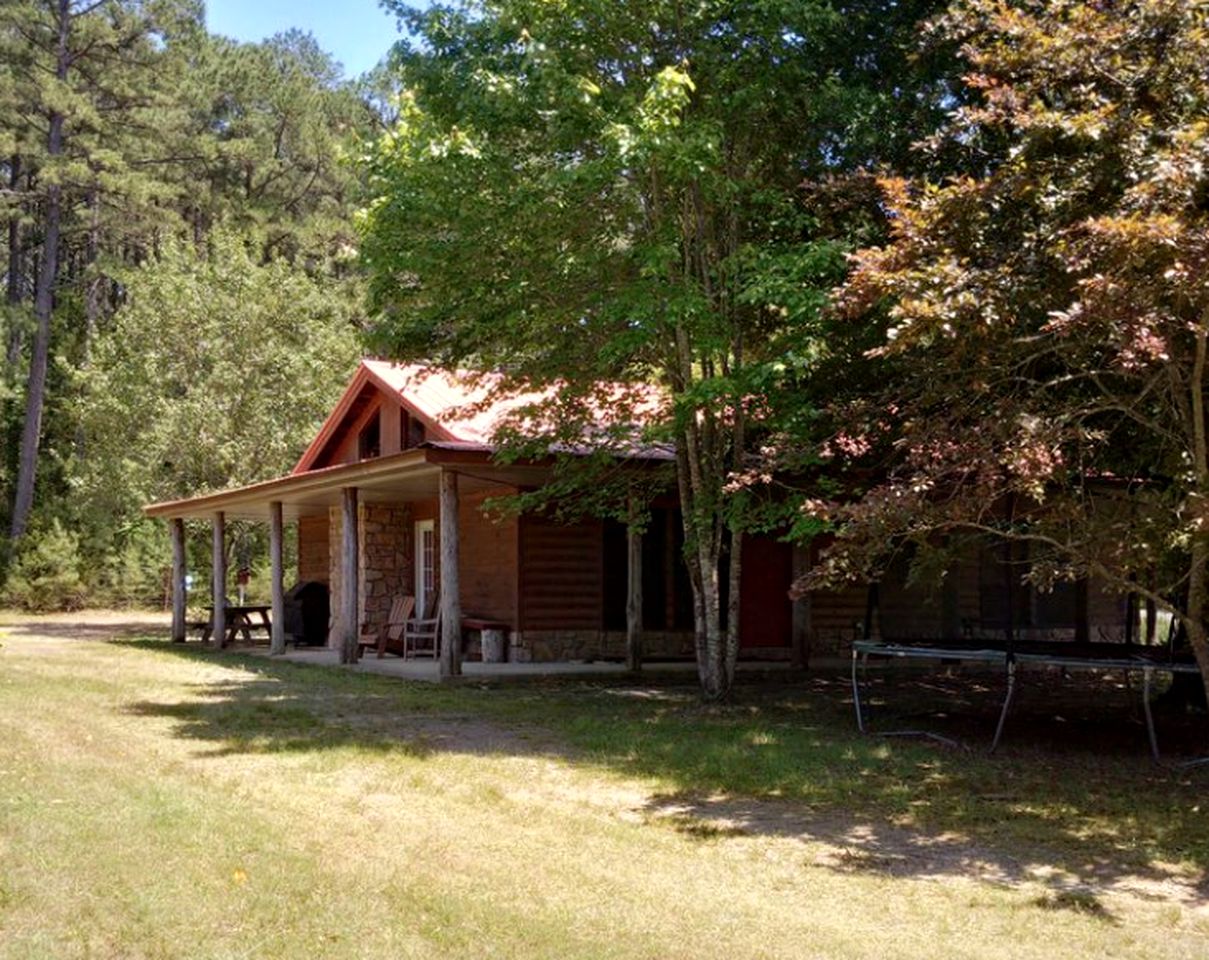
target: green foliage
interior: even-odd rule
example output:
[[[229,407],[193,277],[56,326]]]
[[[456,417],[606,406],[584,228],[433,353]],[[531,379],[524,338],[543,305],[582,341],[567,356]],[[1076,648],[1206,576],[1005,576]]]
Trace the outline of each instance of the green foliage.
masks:
[[[0,228],[4,292],[0,315],[0,428],[6,440],[0,479],[7,511],[18,474],[18,442],[27,413],[41,410],[34,512],[44,530],[54,518],[76,534],[97,599],[158,594],[159,561],[130,538],[145,499],[193,492],[285,470],[320,412],[315,396],[330,402],[333,382],[346,376],[355,358],[352,312],[360,298],[351,214],[360,187],[356,172],[344,157],[379,121],[367,92],[340,78],[338,67],[310,36],[295,30],[252,45],[206,34],[202,6],[194,0],[104,1],[22,0],[0,4]],[[34,290],[50,232],[48,196],[58,190],[60,234],[52,316],[35,323]],[[63,119],[59,153],[47,141],[52,116]],[[48,356],[46,390],[27,386]],[[32,483],[31,459],[25,457],[22,490]],[[120,577],[100,573],[111,562],[124,569]],[[218,267],[224,257],[245,276]],[[217,453],[210,461],[201,452],[209,442]]]
[[[11,564],[3,592],[3,603],[35,612],[71,610],[82,606],[86,595],[78,537],[55,519],[23,540]]]
[[[93,510],[124,512],[150,499],[165,499],[273,477],[289,469],[332,405],[356,362],[356,287],[310,277],[279,261],[259,264],[238,236],[218,233],[201,255],[187,244],[168,244],[159,257],[125,274],[129,299],[98,343],[79,411],[81,424],[92,440],[87,460],[78,464],[80,493]]]
[[[818,577],[834,580],[874,572],[887,547],[905,536],[926,544],[941,534],[974,530],[1028,541],[1039,584],[1091,574],[1123,591],[1144,591],[1154,601],[1180,610],[1209,684],[1209,643],[1206,639],[1209,467],[1205,407],[1209,346],[1209,190],[1207,143],[1209,35],[1202,7],[1166,0],[1101,5],[1070,1],[1012,4],[989,0],[962,0],[933,26],[940,37],[963,44],[970,98],[933,145],[958,144],[968,157],[966,175],[943,180],[887,178],[884,199],[894,215],[891,243],[859,253],[843,301],[857,324],[884,310],[890,329],[878,352],[899,375],[886,395],[867,388],[869,413],[838,436],[856,460],[894,440],[890,475],[863,499],[831,510],[842,523],[841,541]]]
[[[867,163],[902,158],[919,117],[936,116],[942,99],[935,75],[904,55],[917,18],[933,4],[864,2],[838,10],[827,2],[700,3],[689,7],[667,0],[620,4],[593,0],[556,4],[509,0],[398,10],[417,38],[395,51],[404,90],[398,121],[367,158],[373,200],[364,216],[364,245],[378,345],[395,355],[503,371],[506,387],[551,389],[551,442],[574,443],[595,403],[575,403],[602,382],[657,383],[670,400],[659,411],[609,408],[624,420],[643,419],[675,447],[704,667],[727,683],[737,648],[738,588],[731,589],[731,635],[722,639],[718,569],[729,550],[730,576],[737,584],[739,532],[752,520],[746,492],[727,483],[776,420],[776,396],[807,373],[821,352],[825,291],[841,279],[848,233],[824,229],[805,207],[804,181],[823,181]],[[588,464],[582,486],[595,498],[598,470]]]
[[[156,606],[165,603],[170,576],[170,547],[159,524],[142,520],[114,532],[111,550],[99,558],[95,567],[90,567],[87,581],[90,600],[109,607],[132,608]]]

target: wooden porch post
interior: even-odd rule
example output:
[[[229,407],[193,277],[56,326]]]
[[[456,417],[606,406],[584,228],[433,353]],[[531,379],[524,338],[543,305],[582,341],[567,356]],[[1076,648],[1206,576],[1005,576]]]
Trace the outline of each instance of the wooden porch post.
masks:
[[[184,642],[186,638],[186,584],[186,559],[184,519],[174,517],[170,522],[170,528],[172,548],[172,642]]]
[[[443,469],[440,476],[439,522],[440,532],[440,595],[441,641],[439,675],[442,680],[461,676],[461,615],[459,571],[459,503],[457,474]]]
[[[212,630],[212,640],[216,647],[222,649],[225,639],[225,600],[226,572],[225,539],[225,514],[220,511],[214,514],[212,525],[212,603],[213,607]]]
[[[281,655],[285,653],[283,563],[283,507],[281,501],[272,501],[270,505],[270,552],[271,574],[271,622],[270,655]]]
[[[342,512],[343,526],[342,549],[340,663],[355,663],[358,650],[359,584],[358,490],[354,487],[342,489]]]
[[[641,671],[643,655],[642,642],[643,615],[642,572],[642,550],[643,538],[639,527],[632,520],[627,526],[627,552],[628,556],[627,571],[626,638],[626,662],[628,671],[637,673]]]

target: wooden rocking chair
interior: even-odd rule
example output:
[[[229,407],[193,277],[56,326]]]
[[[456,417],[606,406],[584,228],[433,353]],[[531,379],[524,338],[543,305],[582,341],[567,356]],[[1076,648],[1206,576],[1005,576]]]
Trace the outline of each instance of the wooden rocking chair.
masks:
[[[405,652],[403,636],[408,622],[414,610],[416,599],[412,596],[399,595],[395,598],[386,622],[378,630],[363,630],[358,641],[358,660],[364,650],[372,647],[376,649],[378,658],[382,658],[388,652],[403,656]]]
[[[426,657],[437,658],[439,651],[441,621],[439,592],[434,590],[426,600],[426,616],[410,620],[405,626],[403,632],[403,658]]]

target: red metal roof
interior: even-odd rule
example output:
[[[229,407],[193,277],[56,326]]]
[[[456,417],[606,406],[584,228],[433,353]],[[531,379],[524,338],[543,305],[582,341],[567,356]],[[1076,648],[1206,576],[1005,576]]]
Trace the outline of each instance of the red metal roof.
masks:
[[[294,474],[309,471],[325,445],[339,429],[352,405],[366,384],[372,383],[389,395],[394,395],[412,414],[427,422],[431,441],[470,445],[491,450],[492,439],[503,418],[518,408],[553,397],[555,390],[514,394],[488,402],[491,392],[501,384],[499,375],[446,370],[418,364],[397,364],[385,360],[363,359],[343,395],[294,469]],[[596,404],[599,422],[609,425],[616,413],[610,409],[612,398],[619,402],[624,395],[628,401],[622,408],[644,420],[651,418],[666,402],[662,392],[650,385],[620,385],[603,385],[602,400]],[[636,443],[631,455],[662,459],[669,455],[665,449]]]

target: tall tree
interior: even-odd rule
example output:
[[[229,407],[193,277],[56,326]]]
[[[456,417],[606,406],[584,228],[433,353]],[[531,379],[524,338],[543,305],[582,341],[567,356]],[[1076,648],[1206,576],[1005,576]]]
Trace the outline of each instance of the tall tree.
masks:
[[[893,213],[893,241],[861,252],[841,302],[863,325],[870,309],[887,311],[890,330],[879,352],[899,373],[894,397],[886,396],[851,449],[858,454],[894,440],[887,479],[854,504],[811,504],[839,525],[838,544],[812,580],[817,583],[875,571],[886,544],[904,536],[927,548],[939,534],[972,531],[1029,543],[1035,582],[1089,575],[1172,608],[1189,638],[1209,690],[1209,524],[1209,445],[1206,422],[1206,378],[1209,368],[1209,35],[1204,6],[1173,0],[1121,2],[962,0],[933,26],[938,36],[962,43],[972,104],[955,112],[940,143],[957,144],[969,159],[968,175],[942,182],[887,180],[884,200]],[[1011,500],[1021,506],[1010,519],[997,507]]]
[[[371,165],[376,198],[367,212],[364,245],[383,347],[398,355],[504,370],[511,387],[553,386],[588,397],[601,381],[658,382],[672,399],[658,428],[674,445],[694,603],[699,675],[707,698],[725,698],[733,681],[738,645],[742,532],[750,521],[746,498],[727,487],[764,425],[761,403],[816,322],[828,288],[842,272],[843,240],[823,234],[802,201],[801,182],[895,156],[935,109],[945,90],[932,71],[909,59],[915,22],[928,3],[859,2],[838,10],[827,2],[760,3],[579,0],[557,5],[521,0],[499,0],[420,10],[394,5],[419,41],[396,50],[405,93],[397,126],[381,140]]]
[[[7,355],[0,424],[8,438],[3,476],[14,536],[26,529],[31,509],[89,527],[82,545],[98,563],[108,538],[121,538],[134,503],[115,513],[103,485],[90,486],[96,460],[113,469],[107,437],[90,432],[98,427],[91,390],[94,347],[121,320],[139,264],[154,261],[182,235],[207,252],[214,237],[236,230],[252,244],[258,264],[283,264],[278,282],[289,288],[295,273],[344,318],[341,297],[357,302],[355,235],[351,219],[360,186],[356,169],[344,161],[377,120],[359,88],[340,79],[338,66],[305,34],[294,31],[257,44],[241,44],[205,33],[195,0],[111,0],[67,4],[28,0],[0,5],[0,218],[7,228],[0,240],[6,266],[4,324]],[[60,27],[67,25],[67,65],[64,79],[54,76]],[[57,160],[47,155],[52,115],[60,132]],[[34,322],[34,290],[42,293]]]
[[[53,317],[64,252],[62,231],[75,203],[87,192],[96,218],[96,180],[126,172],[119,144],[126,138],[122,128],[146,102],[146,88],[154,88],[153,64],[166,26],[186,8],[181,3],[66,0],[29,0],[0,7],[0,27],[9,46],[17,43],[19,56],[9,62],[6,86],[10,100],[44,139],[38,169],[37,226],[41,237],[33,298],[34,331],[30,351],[24,415],[10,525],[14,541],[24,534],[33,505],[38,456],[42,438]],[[142,84],[131,85],[131,73],[139,75]]]

